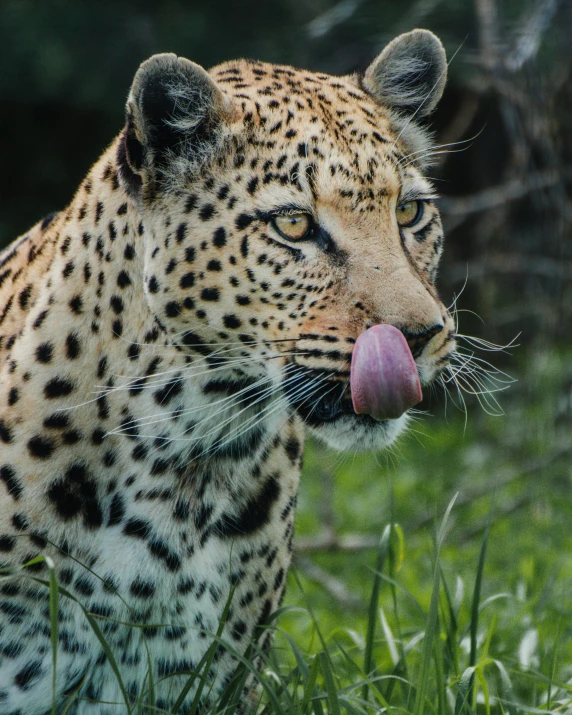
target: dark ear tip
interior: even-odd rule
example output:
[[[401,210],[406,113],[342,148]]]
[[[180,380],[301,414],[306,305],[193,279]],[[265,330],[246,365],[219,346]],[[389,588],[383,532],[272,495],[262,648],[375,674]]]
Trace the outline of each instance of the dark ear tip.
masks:
[[[195,87],[200,88],[205,100],[208,98],[212,104],[214,111],[230,111],[230,105],[205,69],[199,65],[183,57],[179,57],[172,53],[163,53],[154,55],[142,63],[136,73],[134,78],[128,100],[128,111],[145,99],[145,95],[154,96],[169,94],[173,88]]]
[[[172,53],[162,53],[154,55],[142,63],[136,73],[132,85],[129,99],[137,101],[143,88],[157,82],[163,83],[168,76],[179,76],[184,74],[185,67],[185,63],[192,64],[187,60],[185,60]]]
[[[419,53],[438,58],[446,64],[446,54],[441,40],[431,31],[424,29],[416,29],[402,34],[393,39],[386,47],[381,54],[388,54],[397,51],[401,54]]]
[[[158,71],[162,71],[169,68],[174,68],[178,65],[179,59],[174,53],[159,53],[153,55],[141,63],[139,70],[144,73]]]
[[[436,50],[441,50],[444,56],[445,52],[441,40],[431,31],[426,29],[418,28],[401,35],[395,39],[401,39],[402,42],[410,41],[414,45],[418,46],[425,43],[428,47],[432,47]]]
[[[447,69],[447,62],[445,49],[441,41],[433,32],[423,29],[416,29],[398,36],[393,42],[399,41],[401,55],[410,54],[425,59],[433,64],[433,73],[442,75],[441,79],[444,86],[446,81]],[[387,49],[389,49],[393,43],[389,44]]]
[[[445,50],[439,38],[430,31],[423,29],[415,29],[393,39],[367,69],[364,76],[364,87],[381,103],[408,112],[414,112],[420,117],[427,115],[434,109],[442,94],[446,83],[447,73],[447,63]]]

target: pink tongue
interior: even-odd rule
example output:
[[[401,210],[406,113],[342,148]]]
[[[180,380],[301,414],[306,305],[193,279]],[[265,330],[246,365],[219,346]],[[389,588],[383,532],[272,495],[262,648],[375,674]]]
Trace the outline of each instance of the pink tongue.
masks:
[[[350,383],[353,406],[356,414],[368,414],[378,420],[395,419],[401,416],[405,411],[421,401],[422,393],[416,366],[405,337],[397,328],[387,324],[372,326],[358,337],[352,354]]]

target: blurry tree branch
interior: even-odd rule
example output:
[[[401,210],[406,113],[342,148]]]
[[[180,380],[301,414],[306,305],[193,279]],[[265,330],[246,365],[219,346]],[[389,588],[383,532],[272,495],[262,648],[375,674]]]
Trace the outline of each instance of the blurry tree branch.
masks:
[[[572,281],[572,261],[565,261],[543,256],[534,255],[504,254],[488,255],[485,261],[471,262],[468,270],[466,263],[459,262],[450,267],[449,280],[454,281],[464,280],[467,276],[472,280],[477,280],[492,274],[505,274],[535,276],[553,280]]]
[[[401,22],[394,28],[394,32],[402,32],[414,28],[419,27],[431,13],[435,11],[439,5],[443,3],[444,0],[417,0],[406,12]]]
[[[294,566],[298,568],[307,578],[319,584],[323,587],[344,607],[350,609],[358,609],[363,608],[363,603],[361,599],[349,589],[343,582],[315,563],[307,557],[295,555],[294,560]]]
[[[499,70],[507,70],[512,73],[518,72],[527,61],[534,59],[542,42],[544,34],[553,20],[559,5],[559,0],[535,0],[528,15],[523,20],[520,27],[513,33],[516,38],[513,49],[507,54],[506,50],[510,43],[502,40],[497,9],[496,0],[475,0],[475,6],[479,24],[480,64],[498,76],[503,72]]]
[[[366,548],[372,548],[379,545],[379,537],[356,533],[351,534],[339,534],[327,532],[322,532],[321,534],[314,537],[296,539],[294,543],[294,550],[297,555],[309,552],[324,551],[357,551]]]
[[[572,454],[572,446],[564,444],[554,448],[549,454],[536,459],[528,460],[515,468],[508,469],[486,484],[478,488],[466,490],[460,494],[455,503],[455,509],[471,503],[478,499],[486,497],[524,477],[531,477],[540,473],[560,460],[569,458]],[[428,512],[407,526],[408,531],[417,531],[432,523],[435,518],[434,512]]]
[[[478,20],[479,39],[480,47],[480,61],[482,65],[492,71],[496,69],[499,63],[499,56],[500,42],[498,26],[498,15],[496,5],[496,0],[475,0],[475,8]]]
[[[537,0],[530,14],[517,34],[517,40],[516,45],[506,58],[505,67],[511,72],[515,72],[521,69],[524,64],[535,57],[541,44],[544,33],[548,28],[553,19],[559,4],[559,0]]]
[[[310,21],[306,26],[307,34],[313,39],[318,39],[327,35],[337,26],[350,19],[366,0],[342,0]],[[445,0],[417,0],[408,10],[403,19],[392,29],[392,33],[396,34],[418,26]],[[387,35],[380,38],[382,42],[387,41]]]
[[[521,198],[532,192],[556,185],[563,182],[572,180],[572,167],[567,167],[561,170],[551,169],[529,174],[525,177],[512,179],[501,185],[488,188],[474,194],[462,197],[443,197],[439,203],[442,213],[447,216],[467,216],[472,213],[476,213],[495,208],[504,204]]]
[[[328,530],[317,536],[296,540],[294,546],[296,564],[303,570],[309,569],[308,577],[326,586],[330,592],[334,593],[336,579],[328,583],[329,574],[301,554],[325,551],[339,551],[352,552],[376,547],[379,543],[379,537],[366,534],[338,534]],[[568,443],[554,446],[550,454],[537,459],[528,460],[515,468],[508,469],[498,474],[497,478],[480,487],[462,490],[455,504],[456,510],[477,500],[489,496],[523,478],[532,477],[542,472],[562,459],[569,459],[572,454],[572,446]],[[433,511],[423,514],[405,525],[405,532],[412,533],[426,527],[434,521],[435,517]],[[507,514],[514,510],[514,502],[510,499],[506,508]],[[504,513],[502,503],[499,507],[499,513]]]
[[[315,18],[307,24],[306,29],[309,36],[313,39],[318,39],[328,34],[333,28],[349,19],[366,0],[341,0],[326,11]]]

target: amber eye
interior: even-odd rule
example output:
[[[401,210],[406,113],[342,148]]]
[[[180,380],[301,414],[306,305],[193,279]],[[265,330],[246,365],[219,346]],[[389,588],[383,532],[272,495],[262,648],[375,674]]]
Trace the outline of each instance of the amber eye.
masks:
[[[278,215],[273,217],[271,222],[279,234],[288,240],[297,241],[308,239],[312,229],[312,222],[310,216],[305,213],[291,213],[293,214]]]
[[[397,222],[400,226],[409,227],[414,225],[419,222],[423,214],[424,202],[419,200],[414,200],[398,205],[396,211]]]

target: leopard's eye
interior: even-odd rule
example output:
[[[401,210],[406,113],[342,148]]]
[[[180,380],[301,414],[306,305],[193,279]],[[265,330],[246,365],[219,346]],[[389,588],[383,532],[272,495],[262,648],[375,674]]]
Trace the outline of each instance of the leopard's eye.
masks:
[[[423,214],[424,206],[424,202],[420,200],[414,200],[398,205],[396,209],[396,215],[398,224],[403,227],[409,227],[414,225],[419,222]]]
[[[272,218],[271,223],[280,235],[289,240],[294,241],[299,241],[308,238],[312,229],[312,221],[310,216],[305,213],[292,213],[294,214],[277,215]]]

